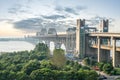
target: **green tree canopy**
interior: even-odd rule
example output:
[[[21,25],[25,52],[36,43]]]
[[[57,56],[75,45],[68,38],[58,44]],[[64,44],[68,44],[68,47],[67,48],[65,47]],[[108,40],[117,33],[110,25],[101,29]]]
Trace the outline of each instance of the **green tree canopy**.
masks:
[[[30,74],[31,79],[34,80],[54,80],[54,72],[52,70],[45,68],[41,69],[35,70]]]
[[[113,69],[113,67],[110,63],[106,63],[105,65],[104,63],[103,70],[103,71],[107,73],[108,74],[110,74]]]
[[[23,67],[23,71],[28,75],[34,70],[36,70],[40,68],[40,62],[36,60],[31,60]]]
[[[53,65],[58,66],[56,67],[60,67],[59,68],[64,66],[66,62],[65,51],[62,49],[55,49],[53,52],[53,56],[51,60]]]

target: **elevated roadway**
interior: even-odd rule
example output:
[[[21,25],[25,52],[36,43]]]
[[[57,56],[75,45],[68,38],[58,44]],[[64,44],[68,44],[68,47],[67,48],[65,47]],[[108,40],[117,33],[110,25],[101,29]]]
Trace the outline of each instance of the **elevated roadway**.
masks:
[[[88,33],[88,36],[93,37],[106,37],[111,38],[112,37],[120,39],[120,33],[114,33],[102,32],[91,32],[93,33]]]

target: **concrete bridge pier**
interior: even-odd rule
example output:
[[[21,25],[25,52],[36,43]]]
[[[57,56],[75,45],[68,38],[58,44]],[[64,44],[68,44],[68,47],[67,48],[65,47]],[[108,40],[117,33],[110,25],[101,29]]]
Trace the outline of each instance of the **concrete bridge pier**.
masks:
[[[111,51],[107,50],[100,49],[100,53],[99,58],[100,58],[100,62],[110,62],[110,52]]]
[[[46,40],[45,41],[45,45],[46,43],[49,48],[50,46],[50,41]]]
[[[116,39],[114,38],[112,38],[113,47],[112,52],[113,65],[113,67],[120,67],[120,52],[117,52],[116,49]]]
[[[120,67],[120,52],[116,52],[116,67]]]
[[[86,36],[85,39],[85,47],[86,45],[85,50],[85,57],[92,57],[96,59],[97,59],[97,49],[91,47],[91,46],[96,45],[96,39],[91,37]]]
[[[120,67],[120,52],[117,52],[116,50],[115,55],[115,60],[114,63],[115,61],[114,67]]]
[[[97,37],[97,39],[98,45],[97,43],[98,51],[97,49],[98,55],[98,62],[101,62],[101,58],[100,51],[100,37]]]
[[[57,43],[55,43],[55,49],[60,49],[61,47],[61,43],[59,42]]]
[[[116,55],[115,53],[116,51],[116,41],[113,37],[112,39],[112,42],[113,46],[112,53],[113,65],[115,68],[116,64],[116,57],[115,59]]]
[[[104,50],[104,49],[101,49],[101,41],[102,39],[100,37],[97,37],[97,42],[98,42],[97,48],[98,47],[97,53],[98,52],[98,62],[109,62],[110,61],[110,50]],[[110,45],[109,42],[108,42],[108,45]],[[109,41],[109,40],[108,41]]]

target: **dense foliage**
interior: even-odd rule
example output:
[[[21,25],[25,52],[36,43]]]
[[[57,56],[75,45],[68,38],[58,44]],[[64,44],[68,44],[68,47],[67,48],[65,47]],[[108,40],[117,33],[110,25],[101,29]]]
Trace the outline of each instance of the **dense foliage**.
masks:
[[[55,49],[53,52],[53,56],[51,60],[53,65],[58,66],[56,67],[60,67],[59,68],[64,66],[66,62],[65,51],[61,49]]]
[[[111,63],[109,63],[100,62],[98,63],[97,64],[98,68],[99,66],[99,70],[104,72],[110,75],[120,75],[120,68],[114,68]]]
[[[120,68],[114,68],[111,62],[106,63],[108,62],[99,62],[99,63],[95,61],[95,60],[90,57],[87,57],[83,59],[83,62],[85,65],[97,70],[102,71],[105,73],[109,74],[110,75],[120,75]]]
[[[54,52],[53,56],[50,56],[50,52],[48,46],[42,43],[38,43],[40,44],[36,45],[35,49],[29,52],[27,51],[16,52],[10,53],[5,53],[1,55],[0,56],[0,80],[97,80],[98,75],[97,74],[96,72],[85,67],[83,67],[77,62],[67,60],[69,61],[67,61],[64,55],[64,51],[61,49],[55,49]],[[53,59],[53,63],[52,61]],[[58,60],[58,64],[57,62]]]
[[[96,65],[97,61],[93,59],[91,58],[93,57],[87,57],[83,59],[83,62],[85,65],[92,66]]]

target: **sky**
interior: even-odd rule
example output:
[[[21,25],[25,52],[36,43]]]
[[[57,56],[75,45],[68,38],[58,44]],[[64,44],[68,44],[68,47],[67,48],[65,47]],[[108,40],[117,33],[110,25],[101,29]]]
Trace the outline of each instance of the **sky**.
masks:
[[[59,32],[65,32],[67,28],[72,27],[76,27],[76,19],[84,19],[91,20],[91,24],[95,24],[99,22],[93,21],[96,20],[109,19],[110,23],[110,32],[120,32],[120,4],[120,0],[0,0],[0,37],[5,36],[19,36],[30,35],[34,34],[39,31],[43,28],[57,28],[55,29]]]

